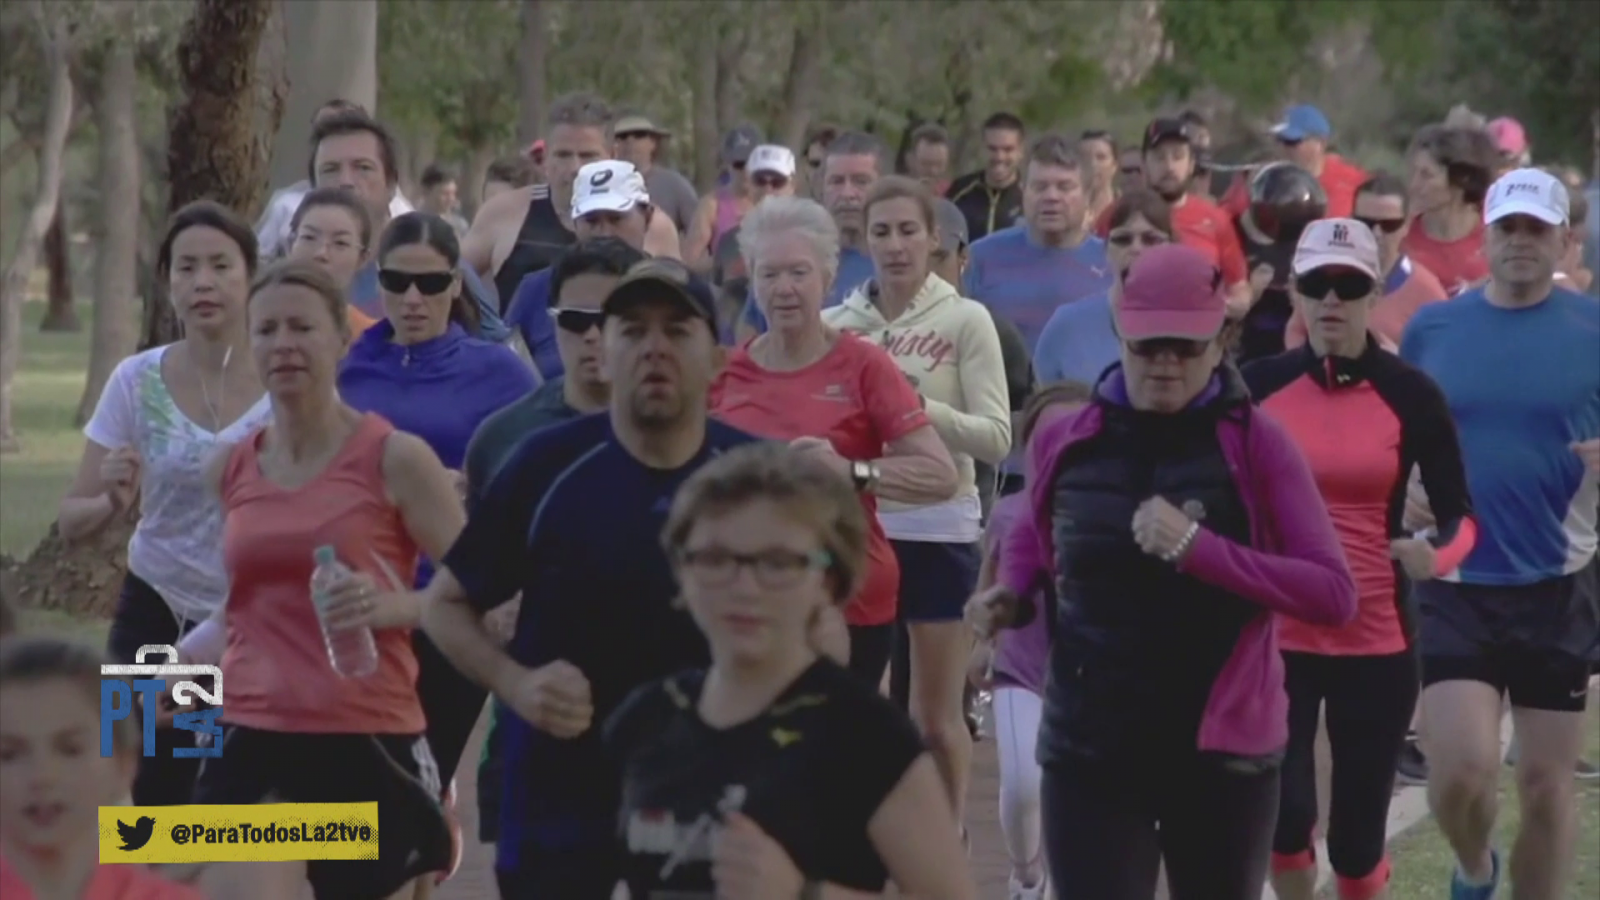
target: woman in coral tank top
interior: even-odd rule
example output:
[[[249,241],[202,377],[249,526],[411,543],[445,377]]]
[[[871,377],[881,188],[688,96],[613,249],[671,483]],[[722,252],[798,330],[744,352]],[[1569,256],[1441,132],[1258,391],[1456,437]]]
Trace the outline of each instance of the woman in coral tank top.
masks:
[[[227,639],[222,665],[227,685],[222,752],[203,767],[194,802],[213,804],[378,802],[383,834],[377,860],[234,864],[209,868],[202,877],[209,895],[247,900],[297,896],[308,879],[318,900],[376,900],[414,896],[417,878],[448,866],[451,839],[439,805],[439,776],[425,737],[411,633],[420,616],[419,598],[410,592],[420,552],[440,559],[461,530],[465,516],[448,472],[428,445],[375,415],[358,413],[340,401],[335,389],[336,369],[350,341],[342,290],[315,264],[288,262],[263,273],[252,288],[248,309],[253,360],[273,406],[274,422],[226,450],[211,466],[225,515],[224,556],[231,585],[223,616]],[[367,676],[346,678],[332,668],[309,589],[315,549],[330,545],[353,574],[330,588],[326,617],[341,627],[370,627],[376,644],[377,668]],[[180,648],[185,658],[204,658],[216,632],[214,620]]]

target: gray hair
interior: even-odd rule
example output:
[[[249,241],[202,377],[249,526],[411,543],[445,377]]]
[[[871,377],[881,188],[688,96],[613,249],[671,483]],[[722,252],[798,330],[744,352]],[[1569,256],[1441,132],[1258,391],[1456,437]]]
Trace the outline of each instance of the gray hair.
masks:
[[[831,284],[837,271],[840,248],[840,232],[832,216],[817,202],[806,197],[774,197],[765,199],[742,218],[737,232],[739,248],[749,270],[754,273],[765,246],[773,238],[793,234],[804,238],[813,251],[827,283]]]
[[[559,97],[553,102],[548,115],[548,123],[551,128],[562,125],[597,128],[602,130],[609,136],[616,117],[611,107],[600,96],[585,92],[576,92]]]
[[[841,156],[872,156],[876,159],[878,175],[889,175],[894,171],[890,153],[886,144],[876,136],[864,132],[853,131],[840,134],[827,147],[824,159],[823,171],[826,172],[827,160]]]

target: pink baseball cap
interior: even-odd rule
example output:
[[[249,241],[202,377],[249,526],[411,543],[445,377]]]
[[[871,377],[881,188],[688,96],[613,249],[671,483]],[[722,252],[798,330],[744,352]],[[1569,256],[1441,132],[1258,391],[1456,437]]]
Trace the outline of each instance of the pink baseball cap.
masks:
[[[1114,317],[1117,332],[1124,340],[1143,340],[1161,338],[1209,340],[1220,332],[1226,317],[1226,300],[1220,271],[1205,254],[1194,248],[1179,244],[1166,244],[1146,250],[1135,262],[1125,278],[1120,299],[1115,306]]]
[[[1520,122],[1510,117],[1502,117],[1493,120],[1487,124],[1486,129],[1490,137],[1500,152],[1508,157],[1520,157],[1528,151],[1526,132]]]

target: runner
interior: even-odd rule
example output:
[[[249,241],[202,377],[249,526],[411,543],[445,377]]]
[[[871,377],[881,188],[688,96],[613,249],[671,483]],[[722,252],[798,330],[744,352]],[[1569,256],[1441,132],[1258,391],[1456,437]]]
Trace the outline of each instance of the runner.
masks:
[[[812,199],[823,203],[821,170],[829,147],[842,132],[838,127],[826,124],[813,128],[804,146],[805,178],[804,193]]]
[[[1504,876],[1501,853],[1491,843],[1495,815],[1502,696],[1508,696],[1521,746],[1518,768],[1521,826],[1508,863],[1519,896],[1558,898],[1568,883],[1574,823],[1573,774],[1581,751],[1591,654],[1600,628],[1596,626],[1595,514],[1600,501],[1600,309],[1593,299],[1552,285],[1556,264],[1569,241],[1567,191],[1558,179],[1536,169],[1519,169],[1497,180],[1488,192],[1484,213],[1490,279],[1486,285],[1417,312],[1406,331],[1401,355],[1437,380],[1457,421],[1481,533],[1477,545],[1453,579],[1419,585],[1424,729],[1429,754],[1429,806],[1456,854],[1451,900],[1488,900]]]
[[[1323,187],[1311,173],[1291,163],[1272,163],[1258,170],[1248,184],[1248,205],[1232,223],[1251,274],[1250,285],[1252,304],[1243,319],[1243,329],[1234,355],[1239,364],[1275,355],[1285,350],[1284,333],[1295,308],[1290,296],[1292,276],[1290,262],[1301,234],[1308,224],[1327,215],[1328,199]]]
[[[951,150],[949,134],[943,126],[934,122],[926,122],[914,129],[909,136],[909,147],[906,156],[906,172],[926,185],[937,196],[943,198],[951,183],[949,175]]]
[[[1352,214],[1357,187],[1367,180],[1368,174],[1328,148],[1333,135],[1332,127],[1325,115],[1313,105],[1296,105],[1287,110],[1283,119],[1271,128],[1283,160],[1309,173],[1321,186],[1326,199],[1326,216],[1331,217],[1348,217]],[[1253,202],[1244,179],[1235,180],[1222,204],[1231,215],[1240,216]]]
[[[1009,112],[996,112],[984,121],[982,130],[987,163],[983,169],[957,178],[949,185],[945,195],[961,209],[967,220],[969,237],[975,242],[993,233],[1010,228],[1023,214],[1023,192],[1019,169],[1023,159],[1025,127],[1021,119]]]
[[[205,200],[182,208],[172,219],[158,251],[157,272],[166,282],[184,338],[128,357],[115,367],[84,430],[86,441],[76,476],[59,508],[59,534],[69,542],[85,541],[118,520],[138,516],[128,547],[128,567],[111,621],[107,652],[117,662],[132,664],[144,644],[170,644],[219,609],[229,589],[222,556],[222,518],[206,488],[204,464],[217,445],[237,440],[270,419],[271,409],[257,375],[246,363],[249,336],[246,308],[250,280],[257,263],[255,238],[247,224],[225,208]],[[132,798],[138,805],[172,805],[188,803],[200,761],[173,758],[172,749],[193,734],[158,728],[153,754],[139,757]]]
[[[631,163],[644,177],[647,191],[663,214],[672,221],[680,236],[687,234],[699,201],[698,193],[688,179],[676,170],[657,164],[671,135],[670,131],[658,125],[647,116],[635,114],[622,116],[614,125],[614,158]]]
[[[1402,246],[1409,257],[1434,273],[1452,296],[1483,280],[1490,272],[1484,253],[1483,203],[1496,169],[1496,152],[1485,132],[1476,129],[1427,126],[1416,135],[1409,150],[1411,212],[1415,219]]]
[[[834,896],[835,891],[882,893],[891,876],[900,892],[923,898],[973,900],[976,891],[955,841],[955,822],[941,793],[936,770],[904,715],[832,660],[822,658],[808,644],[817,620],[854,596],[867,566],[868,525],[849,482],[811,454],[772,443],[736,449],[698,472],[679,492],[663,536],[690,613],[711,645],[710,669],[683,672],[637,690],[606,724],[607,747],[623,761],[622,835],[626,845],[627,884],[632,897],[716,897],[732,900]],[[850,759],[850,791],[838,791],[841,760]]]
[[[1081,159],[1086,163],[1087,181],[1085,188],[1087,196],[1086,222],[1093,223],[1118,196],[1117,182],[1119,151],[1115,138],[1110,131],[1091,129],[1081,133],[1077,149]]]
[[[890,657],[901,577],[900,567],[877,515],[879,500],[910,504],[936,503],[950,499],[958,486],[958,471],[915,390],[883,348],[825,323],[822,308],[839,251],[839,233],[832,217],[816,203],[798,198],[773,198],[752,211],[741,226],[742,253],[752,266],[755,297],[773,328],[731,354],[712,395],[713,411],[723,421],[764,437],[794,442],[824,457],[856,484],[871,530],[867,576],[860,592],[843,612],[851,634],[850,668],[871,684],[878,685]]]
[[[501,896],[608,900],[621,873],[615,826],[620,800],[619,773],[604,755],[596,726],[635,688],[707,660],[704,640],[673,603],[678,591],[659,538],[673,493],[696,469],[722,451],[754,439],[728,426],[707,421],[706,391],[720,362],[711,289],[675,260],[648,260],[635,266],[604,299],[604,373],[611,386],[609,414],[583,417],[530,434],[493,476],[425,595],[428,633],[463,674],[490,688],[513,715],[500,717],[505,780],[496,868]],[[520,593],[522,600],[512,644],[503,651],[485,630],[480,617]]]
[[[1524,129],[1520,122],[1510,117],[1500,117],[1488,122],[1485,130],[1499,152],[1502,169],[1506,171],[1531,165],[1531,148]]]
[[[752,209],[770,196],[793,196],[796,191],[796,165],[793,152],[781,145],[765,144],[754,148],[746,165],[750,188],[750,197]],[[722,235],[713,255],[711,278],[712,284],[721,287],[734,280],[743,279],[748,280],[748,272],[739,248],[740,226],[736,225]]]
[[[980,689],[991,691],[1000,775],[1000,824],[1010,860],[1009,900],[1050,900],[1040,832],[1040,769],[1034,754],[1041,718],[1054,603],[1046,586],[1029,598],[1040,612],[1024,627],[1003,632],[996,641],[977,643],[968,662],[969,682]],[[1021,416],[1019,442],[1024,448],[1038,427],[1083,407],[1092,399],[1092,388],[1082,382],[1059,382],[1045,385],[1031,398]],[[1018,520],[1027,514],[1027,496],[1019,492],[999,500],[983,536],[984,556],[976,590],[983,592],[994,585],[1000,547]]]
[[[1386,894],[1391,868],[1384,848],[1396,767],[1419,691],[1410,586],[1455,571],[1477,539],[1458,445],[1448,406],[1432,380],[1377,345],[1367,320],[1382,290],[1378,239],[1358,220],[1335,218],[1314,222],[1302,234],[1292,262],[1294,302],[1313,326],[1306,346],[1246,365],[1241,372],[1255,402],[1282,423],[1306,459],[1329,510],[1358,587],[1358,618],[1336,629],[1285,619],[1279,627],[1289,699],[1289,747],[1284,759],[1273,863],[1273,885],[1279,900],[1313,900],[1318,868],[1312,842],[1319,811],[1314,747],[1321,718],[1326,715],[1333,778],[1325,835],[1340,900],[1369,900]],[[1432,537],[1415,539],[1401,524],[1409,473],[1417,466],[1440,519]]]
[[[338,399],[334,373],[348,343],[342,293],[318,266],[287,262],[266,272],[252,286],[249,314],[252,354],[272,404],[273,421],[214,456],[207,468],[222,504],[229,596],[223,609],[179,646],[186,660],[211,661],[219,650],[228,687],[221,755],[206,760],[194,795],[197,804],[378,802],[383,808],[383,837],[378,860],[232,863],[206,867],[200,881],[210,895],[245,900],[297,896],[308,880],[318,900],[413,897],[417,877],[447,868],[451,854],[450,836],[438,803],[442,787],[424,732],[425,722],[415,685],[418,669],[410,633],[422,610],[412,585],[419,552],[438,559],[460,530],[463,514],[449,475],[423,440],[400,432],[378,415],[358,413]],[[319,615],[337,629],[371,629],[375,670],[365,677],[346,677],[332,668]],[[335,584],[320,611],[308,594],[315,550],[330,545],[353,574]]]
[[[1286,702],[1275,635],[1279,615],[1339,625],[1355,613],[1355,590],[1334,530],[1308,470],[1287,434],[1268,417],[1252,415],[1247,396],[1218,339],[1227,315],[1221,275],[1198,249],[1158,246],[1130,270],[1115,316],[1125,348],[1121,365],[1102,379],[1092,405],[1037,432],[1029,445],[1030,513],[1010,531],[996,588],[974,598],[968,609],[982,636],[1044,614],[1019,599],[1052,580],[1060,593],[1039,750],[1046,852],[1057,900],[1148,900],[1163,858],[1172,900],[1258,898],[1266,880],[1279,792],[1278,761],[1287,739]]]
[[[712,262],[712,254],[724,235],[735,228],[756,202],[751,195],[749,173],[746,166],[755,148],[764,142],[761,132],[750,126],[742,126],[729,131],[723,138],[720,157],[728,183],[702,197],[684,243],[684,260],[698,272],[709,273]]]
[[[457,232],[458,238],[464,236],[469,227],[467,221],[461,216],[456,177],[435,162],[425,168],[419,180],[424,192],[420,200],[418,211],[433,214],[445,220]]]
[[[125,804],[137,770],[142,736],[134,715],[111,724],[112,755],[103,757],[95,746],[101,742],[102,665],[113,662],[90,647],[49,636],[9,636],[0,641],[0,815],[0,897],[17,900],[204,900],[199,890],[169,882],[141,865],[99,865],[99,808]]]
[[[1379,249],[1379,274],[1382,294],[1367,314],[1367,326],[1383,349],[1396,351],[1407,323],[1420,307],[1446,299],[1446,292],[1436,276],[1422,265],[1411,260],[1402,249],[1411,224],[1406,186],[1399,178],[1380,171],[1357,189],[1353,219],[1367,226],[1375,238]],[[1305,344],[1307,331],[1303,313],[1297,306],[1285,331],[1285,347],[1294,348]]]
[[[479,211],[498,195],[526,187],[535,182],[535,172],[532,164],[525,154],[501,158],[490,164],[486,173],[481,195]]]
[[[902,504],[887,498],[877,513],[900,566],[898,618],[907,623],[911,661],[910,712],[937,764],[958,819],[962,820],[972,751],[962,703],[969,635],[961,620],[963,606],[974,589],[981,557],[982,506],[973,468],[974,458],[997,465],[1011,448],[1010,405],[1000,345],[990,314],[981,304],[958,295],[954,287],[931,273],[930,259],[938,236],[933,194],[922,184],[900,175],[879,179],[866,199],[867,245],[877,273],[872,281],[823,316],[824,324],[880,343],[918,393],[927,418],[958,468],[958,485],[952,496],[935,503]]]
[[[348,290],[356,274],[366,263],[373,236],[370,214],[365,207],[352,193],[339,188],[317,188],[306,194],[291,223],[292,236],[286,260],[314,263],[323,269],[341,289]],[[350,305],[345,312],[352,335],[359,336],[378,321]]]

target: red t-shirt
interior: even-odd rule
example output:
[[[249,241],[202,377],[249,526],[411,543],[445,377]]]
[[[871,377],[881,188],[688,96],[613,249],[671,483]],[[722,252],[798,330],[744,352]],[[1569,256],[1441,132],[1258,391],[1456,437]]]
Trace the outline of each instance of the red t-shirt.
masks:
[[[1349,218],[1353,213],[1356,190],[1369,178],[1368,173],[1334,153],[1325,157],[1323,170],[1318,179],[1327,197],[1326,218]],[[1239,177],[1233,181],[1221,202],[1223,209],[1235,218],[1242,214],[1249,206],[1249,178]]]
[[[82,895],[82,900],[206,900],[198,889],[168,881],[143,866],[128,864],[113,865],[97,865]],[[0,896],[7,900],[33,900],[36,896],[13,867],[0,856]]]
[[[885,446],[930,423],[915,391],[885,350],[853,335],[840,332],[833,347],[825,356],[805,368],[788,372],[767,370],[754,362],[744,347],[734,351],[711,391],[710,403],[713,415],[732,426],[765,438],[789,441],[803,436],[826,437],[841,456],[851,460],[871,461],[883,457]],[[867,577],[860,591],[844,610],[847,622],[854,625],[879,625],[895,619],[900,571],[895,556],[877,518],[875,497],[865,493],[860,495],[870,523]]]
[[[1203,197],[1187,195],[1175,206],[1171,207],[1172,222],[1175,234],[1180,242],[1204,252],[1222,271],[1225,284],[1229,286],[1247,281],[1248,273],[1244,253],[1230,217],[1217,204]],[[1096,218],[1094,228],[1096,235],[1104,239],[1109,235],[1112,205],[1108,207]]]
[[[1412,220],[1409,230],[1402,244],[1402,249],[1411,259],[1435,275],[1451,297],[1488,277],[1489,269],[1484,250],[1485,227],[1480,222],[1465,237],[1452,241],[1439,241],[1426,233],[1420,215]]]

